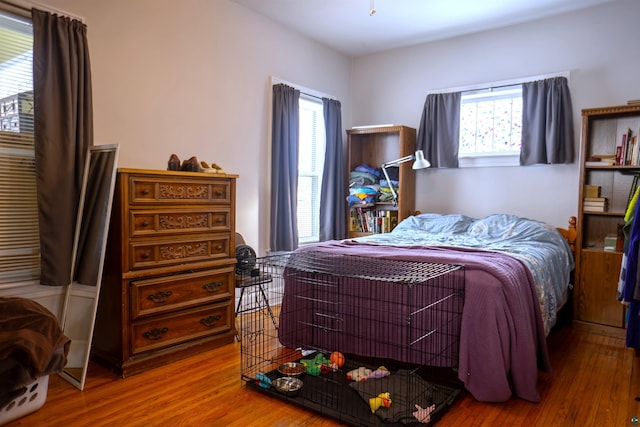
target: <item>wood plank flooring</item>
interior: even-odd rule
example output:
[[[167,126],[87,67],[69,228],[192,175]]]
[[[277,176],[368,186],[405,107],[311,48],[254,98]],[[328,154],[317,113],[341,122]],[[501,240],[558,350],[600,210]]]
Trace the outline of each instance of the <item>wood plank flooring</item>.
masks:
[[[124,379],[119,378],[100,366],[91,363],[84,392],[79,391],[56,375],[51,376],[46,404],[41,409],[6,426],[311,426],[338,426],[342,424],[254,391],[242,385],[240,374],[240,345],[235,343],[218,349]],[[640,363],[633,350],[625,348],[623,339],[592,333],[568,324],[553,330],[548,339],[553,372],[539,374],[539,389],[542,399],[541,403],[530,403],[514,397],[505,403],[491,404],[478,402],[466,393],[435,425],[444,426],[627,426],[634,415],[640,415],[640,403],[634,399],[640,395]]]

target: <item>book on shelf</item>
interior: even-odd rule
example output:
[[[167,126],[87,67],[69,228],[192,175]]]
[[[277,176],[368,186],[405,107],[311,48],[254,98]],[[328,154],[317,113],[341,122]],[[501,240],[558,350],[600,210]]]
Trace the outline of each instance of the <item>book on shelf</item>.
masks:
[[[614,166],[616,165],[616,161],[611,159],[601,159],[597,160],[593,159],[595,160],[589,160],[585,161],[585,165],[588,166]]]
[[[350,231],[374,233],[386,233],[392,231],[398,222],[398,215],[397,211],[369,209],[363,209],[361,206],[350,210]]]
[[[583,197],[588,198],[586,197],[593,198],[597,198],[601,196],[601,188],[600,186],[592,185],[584,185],[583,188]]]
[[[608,199],[604,197],[583,197],[583,208],[585,211],[596,212],[606,212],[608,209]]]
[[[584,206],[583,209],[587,212],[607,212],[608,210],[607,206]]]
[[[634,135],[633,129],[629,128],[624,132],[622,134],[620,144],[616,146],[615,165],[623,165],[630,166],[640,165],[640,145],[638,139],[638,132]]]
[[[617,246],[617,236],[615,235],[610,234],[604,237],[604,250],[607,251],[615,251]]]

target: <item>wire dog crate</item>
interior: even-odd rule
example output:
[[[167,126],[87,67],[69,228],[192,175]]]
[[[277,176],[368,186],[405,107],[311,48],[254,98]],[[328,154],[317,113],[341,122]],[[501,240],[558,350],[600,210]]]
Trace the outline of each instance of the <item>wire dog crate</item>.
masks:
[[[238,335],[241,345],[241,380],[248,386],[355,426],[432,424],[451,406],[463,386],[455,381],[438,382],[432,379],[434,368],[454,372],[458,362],[459,340],[464,294],[464,270],[463,266],[338,254],[310,250],[258,258],[246,274],[238,276],[236,283],[241,292],[236,311]]]

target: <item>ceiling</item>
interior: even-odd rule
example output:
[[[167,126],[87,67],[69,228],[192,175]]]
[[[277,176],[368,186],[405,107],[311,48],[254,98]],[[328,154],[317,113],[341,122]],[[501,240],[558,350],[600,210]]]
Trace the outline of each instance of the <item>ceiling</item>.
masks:
[[[581,9],[617,0],[230,0],[273,20],[284,26],[319,42],[333,49],[351,56],[359,56],[385,50],[433,41],[524,22]],[[371,3],[377,12],[370,16]]]

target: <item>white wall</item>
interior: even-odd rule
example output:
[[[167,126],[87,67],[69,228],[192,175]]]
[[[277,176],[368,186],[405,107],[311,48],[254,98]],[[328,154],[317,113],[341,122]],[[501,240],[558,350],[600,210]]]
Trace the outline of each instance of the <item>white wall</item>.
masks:
[[[336,96],[342,101],[344,126],[392,122],[418,127],[425,95],[431,90],[570,70],[577,146],[580,132],[580,108],[622,104],[640,97],[637,71],[640,67],[637,22],[640,15],[640,1],[624,0],[557,17],[452,39],[350,59],[299,36],[227,0],[43,0],[47,4],[86,18],[94,84],[95,141],[100,144],[121,143],[120,167],[164,169],[170,154],[175,152],[182,159],[195,155],[202,160],[219,163],[229,172],[239,174],[237,228],[249,243],[263,254],[268,246],[268,186],[269,76],[273,76]],[[454,212],[480,217],[493,212],[507,212],[540,219],[561,227],[577,211],[578,162],[570,165],[417,171],[417,208],[423,211]]]
[[[268,248],[268,143],[271,76],[337,97],[341,102],[345,126],[350,123],[350,60],[345,56],[289,32],[265,18],[226,0],[41,0],[42,3],[84,18],[87,27],[93,80],[95,144],[121,143],[119,167],[166,169],[170,154],[176,153],[181,160],[195,155],[200,160],[218,163],[228,172],[241,175],[237,182],[237,229],[249,244],[262,253]]]
[[[418,128],[425,98],[429,91],[570,70],[570,86],[573,101],[576,142],[578,148],[581,127],[580,116],[582,108],[625,104],[627,100],[640,98],[640,51],[638,25],[640,17],[640,0],[622,0],[601,6],[539,21],[442,41],[360,57],[353,62],[353,124],[396,123]],[[417,172],[417,209],[442,213],[461,213],[477,217],[497,212],[511,213],[542,220],[558,226],[565,226],[568,217],[577,213],[579,172],[577,148],[576,162],[572,165],[459,169],[455,170],[423,170]]]

